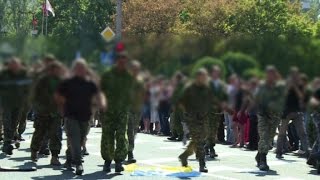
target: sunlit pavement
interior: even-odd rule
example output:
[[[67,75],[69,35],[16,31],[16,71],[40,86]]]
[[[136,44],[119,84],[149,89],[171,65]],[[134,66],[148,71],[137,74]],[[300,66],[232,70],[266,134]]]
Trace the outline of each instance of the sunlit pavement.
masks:
[[[49,165],[50,161],[50,157],[41,157],[36,165],[30,162],[30,143],[33,130],[32,125],[30,121],[23,137],[27,140],[21,143],[20,149],[14,150],[14,154],[11,156],[0,155],[0,165],[10,167],[26,167],[37,166],[37,171],[31,172],[0,172],[0,180],[17,179],[21,180],[26,179],[116,179],[177,179],[161,175],[157,175],[149,177],[145,176],[132,176],[132,172],[127,171],[120,174],[116,174],[112,172],[109,174],[102,172],[103,161],[100,155],[100,146],[101,128],[92,128],[88,137],[88,142],[87,147],[90,154],[84,158],[84,172],[83,176],[76,176],[71,172],[66,170],[62,167],[53,167]],[[189,179],[223,179],[227,180],[238,179],[277,179],[281,180],[304,179],[314,180],[320,177],[315,171],[305,164],[305,159],[290,155],[286,155],[284,160],[277,160],[274,153],[270,152],[268,156],[269,164],[271,168],[271,172],[260,172],[255,166],[254,156],[256,152],[246,151],[239,149],[230,148],[224,145],[217,145],[216,150],[219,156],[216,160],[207,161],[207,166],[209,170],[209,174],[203,174],[199,177]],[[177,157],[185,148],[181,142],[170,142],[164,137],[142,134],[138,134],[136,141],[135,157],[138,161],[137,166],[142,168],[142,170],[158,167],[160,172],[162,167],[181,167]],[[198,169],[198,164],[193,155],[189,160],[190,165],[196,172]],[[63,144],[63,149],[61,155],[61,162],[64,163],[65,159],[65,153],[66,143],[64,139]]]

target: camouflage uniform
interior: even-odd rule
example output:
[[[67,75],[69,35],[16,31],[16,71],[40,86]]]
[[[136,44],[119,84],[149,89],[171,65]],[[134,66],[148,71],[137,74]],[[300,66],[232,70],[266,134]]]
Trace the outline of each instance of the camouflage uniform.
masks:
[[[185,117],[186,122],[190,129],[190,134],[192,139],[187,148],[179,157],[181,159],[183,166],[187,165],[186,159],[195,152],[196,156],[199,161],[200,167],[205,167],[205,154],[204,147],[207,134],[207,125],[208,121],[216,111],[214,108],[215,99],[211,90],[209,86],[204,85],[200,86],[195,84],[193,84],[186,88],[182,95],[181,103],[184,108],[185,113]]]
[[[315,126],[316,136],[317,134],[316,139],[313,145],[310,157],[308,159],[307,163],[308,165],[312,165],[317,168],[318,173],[320,173],[320,106],[316,106],[318,107],[313,107],[313,110],[311,116],[313,120],[313,122]],[[315,91],[314,97],[318,100],[320,99],[320,91],[319,89]]]
[[[135,137],[137,133],[141,116],[142,107],[144,94],[144,88],[142,82],[140,82],[137,78],[134,83],[133,88],[131,91],[131,95],[133,100],[129,115],[128,124],[127,134],[128,138],[128,159],[133,159],[133,155],[132,153],[134,149],[134,145]]]
[[[102,158],[108,163],[114,160],[118,163],[120,163],[125,160],[128,152],[127,127],[130,104],[132,103],[132,97],[131,93],[133,86],[134,78],[126,70],[122,71],[117,70],[115,66],[102,75],[101,82],[101,87],[102,91],[106,94],[108,101],[108,108],[107,112],[102,114],[102,120],[101,118],[102,128],[101,151]],[[115,147],[115,140],[116,142],[116,150]]]
[[[3,150],[8,149],[6,148],[12,149],[11,143],[15,138],[18,133],[18,128],[21,117],[25,117],[26,115],[23,110],[23,105],[27,100],[29,96],[29,90],[32,80],[28,78],[27,71],[23,69],[16,73],[9,70],[4,70],[0,75],[0,93],[2,102],[3,114],[4,138],[4,143]],[[20,124],[24,127],[26,125]]]
[[[276,128],[277,128],[279,124],[284,103],[284,86],[279,83],[270,86],[266,84],[261,85],[258,92],[256,96],[256,101],[258,108],[258,130],[260,138],[258,145],[258,153],[256,157],[257,162],[259,167],[261,157],[265,158],[269,151],[271,142],[272,142],[276,132]],[[264,158],[263,161],[267,161]]]
[[[2,138],[3,134],[3,111],[1,102],[1,98],[0,101],[0,141],[3,140],[3,136]]]
[[[182,124],[183,118],[183,112],[181,108],[179,105],[178,101],[182,94],[184,86],[184,82],[180,82],[177,86],[173,93],[171,100],[173,107],[173,111],[170,116],[170,123],[172,135],[173,137],[177,137],[181,138],[183,135],[183,128]]]
[[[213,158],[216,156],[214,148],[216,141],[217,134],[219,126],[221,122],[221,119],[223,115],[222,112],[224,111],[221,109],[220,105],[222,102],[227,100],[227,96],[225,86],[223,83],[220,83],[218,87],[215,87],[214,83],[212,83],[210,84],[212,91],[213,96],[217,99],[216,100],[217,104],[215,104],[218,113],[222,113],[221,114],[213,114],[212,118],[209,119],[209,124],[207,128],[207,138],[206,149],[207,147],[209,151],[210,149],[210,157]]]
[[[61,148],[61,142],[62,140],[58,132],[61,127],[61,118],[58,112],[54,99],[54,94],[61,79],[58,77],[48,75],[44,75],[43,77],[39,79],[36,83],[34,88],[33,93],[34,94],[32,99],[35,116],[34,125],[35,131],[34,131],[31,143],[31,151],[38,152],[41,146],[45,136],[48,134],[48,138],[50,139],[49,143],[49,147],[53,156],[57,156],[60,152]]]

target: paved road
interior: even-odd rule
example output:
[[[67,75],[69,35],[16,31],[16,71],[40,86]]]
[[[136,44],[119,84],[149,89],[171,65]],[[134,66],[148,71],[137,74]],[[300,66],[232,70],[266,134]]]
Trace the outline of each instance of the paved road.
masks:
[[[34,172],[0,172],[0,180],[9,180],[18,179],[18,180],[31,179],[104,179],[124,180],[131,179],[176,179],[158,175],[150,177],[140,177],[132,176],[131,172],[125,172],[120,175],[112,173],[108,175],[102,172],[103,161],[100,156],[100,143],[101,129],[97,128],[92,128],[88,139],[88,148],[90,156],[85,157],[84,167],[85,171],[83,176],[75,176],[72,172],[66,171],[62,168],[49,166],[50,157],[42,157],[36,164],[30,163],[30,141],[33,131],[32,124],[30,121],[23,137],[27,140],[22,142],[20,150],[15,150],[11,157],[0,154],[0,165],[13,167],[22,166],[37,166],[38,170]],[[267,173],[256,170],[254,158],[256,152],[245,151],[241,149],[233,149],[223,145],[217,145],[216,150],[219,156],[216,160],[207,162],[207,166],[209,170],[209,174],[200,174],[202,176],[190,179],[220,179],[224,180],[245,179],[277,179],[281,180],[304,179],[309,179],[311,180],[320,179],[320,176],[316,174],[316,171],[310,168],[305,164],[305,160],[292,155],[285,156],[285,160],[276,160],[274,153],[269,153],[268,158],[272,171]],[[142,134],[138,134],[135,154],[138,161],[137,165],[144,170],[157,167],[161,172],[162,168],[168,166],[175,167],[180,167],[177,157],[185,147],[179,142],[169,142],[163,137]],[[193,155],[189,161],[192,168],[197,171],[198,165]],[[65,159],[64,153],[65,151],[65,141],[64,139],[63,151],[61,159],[64,163]]]

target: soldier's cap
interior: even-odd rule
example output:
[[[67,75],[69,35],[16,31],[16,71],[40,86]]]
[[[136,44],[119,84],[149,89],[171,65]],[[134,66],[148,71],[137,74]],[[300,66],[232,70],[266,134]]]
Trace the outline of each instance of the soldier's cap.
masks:
[[[299,72],[299,68],[295,66],[291,66],[293,67],[290,67],[290,73],[295,73]]]
[[[14,57],[10,57],[7,61],[6,63],[7,65],[14,62],[15,63],[21,63],[21,61],[18,57],[12,56]]]
[[[129,65],[130,65],[131,68],[140,68],[141,67],[141,63],[137,60],[131,60]]]
[[[196,74],[197,76],[200,75],[208,75],[208,73],[206,69],[205,68],[201,68],[197,70]]]
[[[43,61],[55,61],[56,59],[56,57],[52,54],[47,54],[43,57]]]
[[[119,51],[121,52],[116,52],[115,57],[116,59],[123,58],[129,58],[128,52],[126,51]]]
[[[221,71],[221,69],[219,65],[213,65],[212,67],[212,71]]]
[[[273,72],[277,71],[277,68],[273,65],[268,65],[265,70],[267,71],[265,72]]]
[[[52,62],[48,65],[47,66],[45,69],[47,70],[51,70],[57,68],[62,68],[63,66],[63,64],[57,61],[54,61]]]

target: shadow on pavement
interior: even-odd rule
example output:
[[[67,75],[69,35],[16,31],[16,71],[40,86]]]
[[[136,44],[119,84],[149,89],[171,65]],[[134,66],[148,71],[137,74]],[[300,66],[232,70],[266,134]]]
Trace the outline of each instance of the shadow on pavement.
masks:
[[[289,163],[293,163],[298,161],[295,160],[289,160],[283,159],[279,159],[279,161],[283,161]]]
[[[242,172],[239,173],[247,173],[256,175],[258,177],[273,176],[278,176],[280,175],[276,172],[278,171],[270,170],[268,171],[256,171]]]
[[[19,151],[22,151],[31,153],[31,149],[29,148],[25,148],[21,149],[20,147]]]
[[[4,159],[8,156],[6,154],[2,153],[0,155],[0,159]]]
[[[311,171],[307,174],[319,176],[320,174],[316,171],[318,170],[309,170]]]
[[[29,156],[27,157],[10,157],[9,160],[15,161],[19,162],[30,161],[30,157]]]

